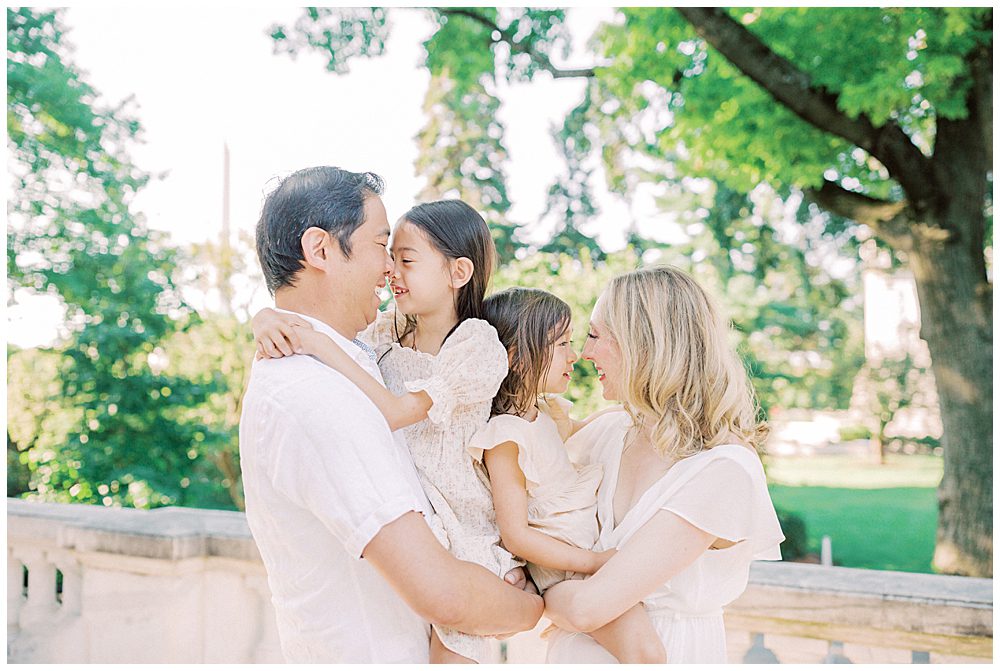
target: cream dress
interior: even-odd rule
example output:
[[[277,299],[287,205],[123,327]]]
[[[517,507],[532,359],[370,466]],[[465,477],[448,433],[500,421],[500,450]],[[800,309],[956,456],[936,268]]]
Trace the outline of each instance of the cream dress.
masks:
[[[506,442],[514,442],[518,449],[517,460],[526,482],[529,526],[547,535],[574,546],[590,550],[598,539],[597,508],[597,491],[603,471],[602,464],[587,465],[579,470],[570,462],[557,421],[567,418],[570,403],[559,397],[539,404],[540,410],[533,422],[513,415],[501,415],[491,418],[486,426],[472,437],[468,449],[477,462],[482,462],[484,452]],[[570,577],[571,573],[530,563],[526,566],[540,592]]]
[[[604,465],[606,477],[597,497],[601,534],[595,550],[624,547],[635,532],[661,510],[668,510],[717,537],[736,542],[726,549],[705,551],[694,563],[642,600],[664,644],[670,663],[727,663],[723,608],[745,592],[752,559],[780,560],[779,543],[784,539],[767,489],[763,468],[757,454],[740,445],[721,445],[677,462],[660,480],[652,485],[615,527],[612,503],[626,434],[632,423],[625,412],[613,412],[597,418],[569,439],[569,447],[586,460]],[[549,637],[548,663],[615,663],[616,659],[586,634],[558,630]]]
[[[388,389],[397,395],[424,390],[433,400],[427,419],[404,428],[406,441],[417,470],[419,481],[443,526],[445,538],[437,536],[456,558],[480,564],[498,577],[523,564],[502,548],[490,492],[466,448],[472,435],[487,424],[493,398],[508,371],[507,354],[493,326],[480,319],[465,319],[445,341],[436,356],[399,345],[396,341],[403,324],[394,325],[395,311],[379,312],[376,321],[358,337],[375,349],[379,367]],[[433,625],[440,639],[450,650],[481,663],[493,662],[492,640]]]

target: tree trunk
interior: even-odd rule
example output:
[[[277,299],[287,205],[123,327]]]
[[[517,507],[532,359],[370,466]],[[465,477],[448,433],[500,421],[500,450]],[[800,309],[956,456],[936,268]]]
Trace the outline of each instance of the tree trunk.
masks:
[[[921,310],[921,336],[928,344],[939,398],[943,429],[944,474],[939,489],[939,520],[934,565],[940,572],[979,576],[992,576],[992,507],[993,488],[992,459],[992,326],[989,290],[985,280],[981,247],[969,249],[968,240],[918,245],[910,253],[910,265],[915,277]]]

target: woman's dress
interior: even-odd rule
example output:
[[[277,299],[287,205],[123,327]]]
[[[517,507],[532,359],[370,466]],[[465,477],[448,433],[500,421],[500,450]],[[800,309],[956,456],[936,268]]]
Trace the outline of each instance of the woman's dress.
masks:
[[[613,502],[625,437],[632,422],[624,411],[600,416],[570,439],[568,448],[590,462],[603,464],[605,476],[598,494],[598,515],[601,531],[595,551],[621,547],[660,510],[667,510],[715,536],[736,543],[728,548],[706,550],[696,561],[642,600],[665,646],[669,663],[727,663],[727,654],[722,609],[746,591],[751,560],[781,560],[779,545],[784,538],[768,493],[762,464],[756,453],[741,445],[720,445],[677,462],[639,498],[635,505],[621,517],[619,525],[614,524]],[[586,634],[556,630],[549,638],[548,663],[616,663],[615,658]]]

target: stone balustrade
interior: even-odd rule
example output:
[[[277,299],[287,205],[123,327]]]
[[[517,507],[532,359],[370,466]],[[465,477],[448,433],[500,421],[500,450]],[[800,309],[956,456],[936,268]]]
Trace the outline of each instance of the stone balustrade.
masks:
[[[264,569],[242,513],[167,507],[150,511],[7,500],[8,662],[73,663],[224,663],[280,662],[281,657]],[[765,562],[753,565],[749,590],[725,611],[731,661],[804,663],[826,661],[881,662],[989,662],[992,658],[992,580]],[[544,643],[538,637],[545,620],[536,629],[497,644],[498,655],[510,663],[544,661]]]

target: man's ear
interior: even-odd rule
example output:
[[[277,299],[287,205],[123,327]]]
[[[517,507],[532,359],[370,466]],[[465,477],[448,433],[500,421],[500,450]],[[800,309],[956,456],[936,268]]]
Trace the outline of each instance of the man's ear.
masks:
[[[460,257],[450,262],[451,268],[451,286],[456,289],[460,288],[470,281],[474,272],[474,265],[472,261],[465,257]]]
[[[307,265],[320,269],[324,269],[330,258],[332,250],[331,246],[332,242],[331,236],[325,231],[317,227],[310,227],[303,234],[301,240],[301,244],[304,260]]]

